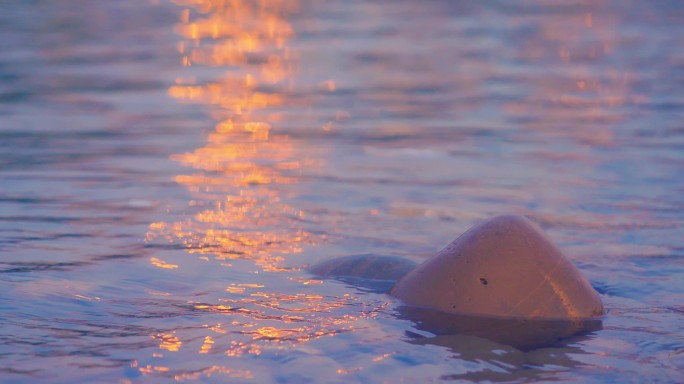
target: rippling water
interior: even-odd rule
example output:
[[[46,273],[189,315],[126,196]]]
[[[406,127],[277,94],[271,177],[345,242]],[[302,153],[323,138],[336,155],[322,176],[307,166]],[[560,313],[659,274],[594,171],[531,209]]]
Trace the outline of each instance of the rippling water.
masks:
[[[684,11],[679,2],[583,1],[467,2],[238,0],[114,1],[9,1],[0,17],[0,213],[0,381],[13,383],[52,382],[413,382],[461,380],[611,382],[676,382],[684,377],[684,55]],[[393,255],[421,261],[475,223],[499,213],[522,213],[545,228],[598,289],[608,310],[600,331],[527,352],[485,340],[431,336],[397,314],[397,302],[386,295],[346,283],[312,277],[305,268],[316,261],[354,254]]]

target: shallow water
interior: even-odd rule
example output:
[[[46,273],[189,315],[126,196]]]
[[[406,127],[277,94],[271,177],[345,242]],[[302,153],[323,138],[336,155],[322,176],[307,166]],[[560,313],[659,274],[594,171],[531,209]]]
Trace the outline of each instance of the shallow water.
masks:
[[[684,377],[684,52],[684,11],[678,2],[490,2],[481,5],[460,2],[262,1],[181,0],[173,1],[8,1],[0,16],[0,214],[0,382],[52,382],[418,382],[459,380],[609,382],[677,382]],[[386,295],[349,283],[315,278],[304,269],[317,261],[354,254],[393,255],[421,261],[475,223],[502,212],[524,214],[543,227],[598,289],[607,308],[602,330],[528,352],[469,336],[432,336],[398,314],[398,303]]]

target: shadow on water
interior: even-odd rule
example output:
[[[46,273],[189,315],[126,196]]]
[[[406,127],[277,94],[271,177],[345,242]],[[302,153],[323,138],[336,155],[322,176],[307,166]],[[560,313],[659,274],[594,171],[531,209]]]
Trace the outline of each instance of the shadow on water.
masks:
[[[590,336],[581,335],[543,347],[522,351],[510,345],[502,344],[492,340],[467,334],[449,334],[426,337],[407,332],[408,342],[414,345],[443,347],[453,354],[453,358],[473,364],[484,366],[479,370],[442,376],[442,380],[464,380],[478,382],[486,381],[497,382],[512,382],[511,374],[515,374],[517,380],[542,380],[559,381],[558,372],[568,371],[581,365],[576,356],[589,354],[577,345],[583,341],[588,340]]]
[[[416,323],[416,328],[438,335],[434,337],[422,338],[416,338],[410,341],[417,344],[434,344],[441,345],[446,340],[443,336],[454,335],[469,336],[486,339],[501,344],[510,346],[525,352],[554,345],[573,336],[585,335],[602,329],[602,321],[598,319],[559,320],[555,319],[505,318],[478,316],[462,314],[456,315],[428,309],[402,306],[398,308],[398,316]],[[454,343],[447,346],[457,349],[461,348],[457,338]]]

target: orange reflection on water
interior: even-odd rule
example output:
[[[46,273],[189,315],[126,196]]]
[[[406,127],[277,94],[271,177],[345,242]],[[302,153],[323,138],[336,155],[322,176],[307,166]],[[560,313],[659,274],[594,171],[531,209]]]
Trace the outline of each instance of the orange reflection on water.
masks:
[[[170,369],[168,367],[162,366],[157,366],[147,365],[143,367],[139,367],[139,371],[144,374],[150,374],[156,372],[168,372]]]
[[[155,266],[160,268],[167,269],[174,269],[178,268],[178,265],[168,263],[160,259],[152,257],[151,259],[150,257],[150,263]]]
[[[336,310],[352,307],[358,304],[358,298],[352,296],[328,297],[320,295],[300,294],[292,295],[260,291],[237,298],[220,300],[231,305],[194,304],[196,310],[225,314],[235,319],[230,323],[232,330],[238,330],[241,341],[231,340],[230,346],[227,352],[229,356],[239,356],[245,353],[251,353],[257,342],[296,344],[326,336],[330,336],[353,329],[355,323],[361,320],[376,317],[386,303],[359,312],[338,314]],[[224,338],[225,330],[219,325],[208,328],[217,333],[216,338]],[[247,321],[238,321],[240,317]]]
[[[172,159],[190,168],[196,172],[176,176],[175,181],[194,193],[196,198],[190,205],[202,208],[191,219],[170,223],[159,222],[151,224],[148,238],[163,237],[171,242],[184,244],[191,253],[212,255],[217,259],[250,259],[266,271],[283,271],[283,255],[301,252],[302,246],[319,242],[320,238],[301,228],[299,223],[305,218],[304,212],[281,202],[281,186],[296,183],[296,171],[315,163],[286,135],[278,133],[274,126],[282,117],[275,109],[287,103],[283,90],[291,86],[294,56],[286,44],[295,34],[283,15],[296,7],[296,3],[287,1],[212,1],[178,0],[176,4],[185,7],[175,31],[185,39],[178,45],[185,64],[230,68],[217,80],[198,84],[194,78],[180,79],[169,90],[169,95],[183,102],[201,103],[211,106],[211,112],[219,121],[208,136],[205,145],[191,152],[173,155]]]
[[[160,342],[159,348],[162,349],[173,352],[179,351],[183,343],[173,334],[159,334],[152,337]]]
[[[288,107],[288,94],[292,89],[296,55],[288,48],[288,41],[295,35],[284,15],[296,7],[295,1],[263,0],[258,2],[209,0],[176,1],[185,8],[175,29],[184,39],[179,46],[185,66],[225,67],[224,73],[214,80],[203,83],[194,78],[176,79],[168,94],[179,101],[206,105],[217,122],[202,146],[190,152],[174,155],[170,158],[192,170],[173,179],[193,194],[187,206],[193,213],[191,217],[177,221],[151,223],[148,240],[160,238],[185,247],[190,254],[200,254],[199,258],[207,263],[217,259],[222,267],[237,268],[222,261],[234,259],[251,260],[265,272],[290,272],[290,276],[281,273],[282,283],[269,287],[263,279],[251,282],[226,282],[224,296],[208,302],[188,302],[195,316],[226,318],[219,324],[202,324],[204,334],[198,335],[195,331],[179,329],[177,334],[154,335],[162,350],[177,351],[184,342],[201,355],[235,357],[276,353],[308,341],[349,331],[359,321],[376,316],[381,308],[377,306],[349,313],[348,306],[360,306],[358,299],[350,296],[332,297],[295,291],[323,281],[294,275],[294,268],[283,267],[286,255],[301,252],[304,246],[320,243],[322,236],[313,234],[302,228],[302,222],[309,219],[305,213],[283,201],[300,171],[318,165],[318,161],[307,157],[305,146],[278,131],[283,116],[281,111]],[[196,372],[166,373],[178,380],[195,380],[219,372],[231,375],[236,372],[217,367]],[[152,264],[161,268],[171,268],[172,264],[153,258]],[[331,78],[323,86],[331,92],[337,87]],[[141,373],[155,373],[154,369],[144,369]],[[183,262],[177,267],[183,272]]]
[[[211,336],[206,336],[204,341],[199,352],[201,354],[207,354],[211,349],[214,343],[214,342]]]

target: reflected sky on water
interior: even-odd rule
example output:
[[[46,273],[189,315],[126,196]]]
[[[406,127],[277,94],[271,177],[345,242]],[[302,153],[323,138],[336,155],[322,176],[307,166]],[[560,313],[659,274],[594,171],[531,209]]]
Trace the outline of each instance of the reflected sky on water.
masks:
[[[684,93],[683,8],[675,1],[646,4],[614,1],[552,2],[349,2],[204,0],[91,2],[86,0],[41,2],[11,0],[0,15],[0,36],[6,47],[0,61],[0,341],[0,381],[19,382],[401,382],[468,380],[515,381],[677,381],[684,373],[684,273],[682,233],[684,229]],[[380,292],[344,281],[322,279],[307,272],[308,266],[324,259],[361,254],[405,257],[418,263],[474,224],[499,213],[522,213],[542,226],[592,282],[609,310],[601,330],[528,351],[476,336],[431,334],[400,313],[399,303]]]

